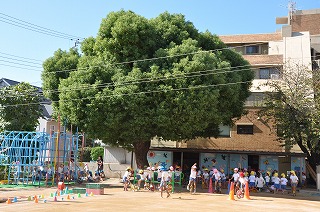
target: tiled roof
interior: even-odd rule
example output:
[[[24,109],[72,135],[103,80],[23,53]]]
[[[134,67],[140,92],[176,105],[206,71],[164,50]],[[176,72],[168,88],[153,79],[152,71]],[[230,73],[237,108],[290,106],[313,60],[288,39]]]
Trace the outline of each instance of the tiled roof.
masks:
[[[219,36],[221,40],[225,43],[251,43],[262,42],[277,41],[282,40],[282,38],[281,33],[269,33],[267,34],[252,34],[234,35],[223,35]]]
[[[250,64],[254,66],[257,65],[278,65],[283,63],[283,55],[243,55],[244,59],[246,59]]]
[[[0,81],[0,88],[3,87],[15,85],[21,83],[13,80],[12,80],[4,78],[1,78]]]

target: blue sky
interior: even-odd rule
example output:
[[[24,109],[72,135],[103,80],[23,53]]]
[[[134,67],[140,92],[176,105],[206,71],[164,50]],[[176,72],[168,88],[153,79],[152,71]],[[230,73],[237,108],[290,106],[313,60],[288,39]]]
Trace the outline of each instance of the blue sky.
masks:
[[[0,16],[0,20],[7,21],[8,15],[27,22],[61,32],[81,37],[96,36],[101,21],[109,12],[123,9],[132,11],[147,18],[153,18],[165,11],[172,13],[181,13],[185,15],[186,19],[192,22],[199,31],[203,31],[208,30],[215,34],[222,35],[235,34],[266,33],[276,31],[280,26],[275,24],[275,17],[287,16],[288,8],[287,10],[288,0],[282,0],[193,0],[118,0],[110,1],[104,0],[33,0],[24,1],[18,0],[1,0]],[[0,37],[0,78],[7,78],[18,81],[25,81],[37,86],[41,86],[41,64],[47,58],[53,55],[54,51],[60,48],[66,51],[75,44],[68,39],[63,39],[38,33],[8,24],[0,21],[1,36]],[[320,0],[296,0],[296,5],[297,9],[309,9],[320,8]]]

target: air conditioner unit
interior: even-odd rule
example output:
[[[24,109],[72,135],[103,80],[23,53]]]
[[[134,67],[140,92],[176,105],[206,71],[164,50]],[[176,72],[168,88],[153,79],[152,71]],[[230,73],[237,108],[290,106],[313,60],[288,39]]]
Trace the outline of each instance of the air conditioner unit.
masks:
[[[273,80],[279,80],[279,74],[270,74],[270,79]]]

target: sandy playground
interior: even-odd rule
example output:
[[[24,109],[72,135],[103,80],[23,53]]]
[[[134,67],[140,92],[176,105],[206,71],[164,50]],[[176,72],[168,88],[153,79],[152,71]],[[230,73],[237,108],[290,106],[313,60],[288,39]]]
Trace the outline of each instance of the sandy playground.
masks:
[[[4,199],[17,197],[17,202],[10,204],[4,203],[0,203],[0,211],[8,212],[11,211],[40,211],[44,212],[55,211],[107,211],[162,211],[166,210],[173,211],[232,211],[236,210],[251,211],[320,211],[320,195],[300,191],[296,197],[288,195],[265,193],[250,193],[251,200],[240,199],[239,201],[235,196],[235,201],[228,200],[229,195],[224,192],[221,194],[212,194],[207,192],[207,190],[198,189],[196,194],[192,195],[185,188],[173,194],[168,198],[160,198],[160,192],[141,191],[135,192],[130,191],[124,192],[118,179],[107,179],[107,188],[104,189],[104,195],[87,196],[83,194],[79,197],[75,194],[70,195],[70,200],[67,199],[67,195],[57,197],[57,202],[54,201],[54,197],[50,197],[50,194],[56,191],[56,188],[11,189],[6,189],[0,188],[0,199]],[[35,196],[33,195],[44,196],[44,198],[40,197],[38,203],[32,201],[28,201],[28,196]]]

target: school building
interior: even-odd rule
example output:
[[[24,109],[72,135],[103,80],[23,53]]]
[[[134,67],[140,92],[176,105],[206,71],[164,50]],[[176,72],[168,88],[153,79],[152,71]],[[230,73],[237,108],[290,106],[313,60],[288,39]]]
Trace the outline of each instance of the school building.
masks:
[[[231,173],[234,167],[238,167],[266,171],[270,171],[277,170],[281,173],[291,170],[296,170],[300,176],[301,171],[308,173],[308,165],[305,159],[305,154],[296,146],[290,149],[283,148],[278,140],[274,129],[271,124],[259,117],[258,112],[262,106],[262,99],[265,93],[269,88],[263,84],[270,80],[282,80],[278,70],[285,64],[289,62],[304,65],[314,69],[319,69],[320,61],[320,9],[306,10],[294,10],[291,8],[287,17],[276,17],[276,23],[281,25],[281,29],[273,33],[261,34],[231,35],[218,36],[228,46],[233,48],[237,51],[242,54],[245,59],[249,61],[255,74],[255,78],[251,90],[251,95],[245,103],[248,113],[235,121],[235,125],[231,127],[227,126],[221,126],[221,135],[217,138],[201,138],[180,142],[155,139],[151,142],[151,146],[148,156],[148,162],[160,164],[166,166],[173,164],[177,164],[184,169],[189,169],[193,163],[197,162],[199,166],[223,168],[227,175]]]

